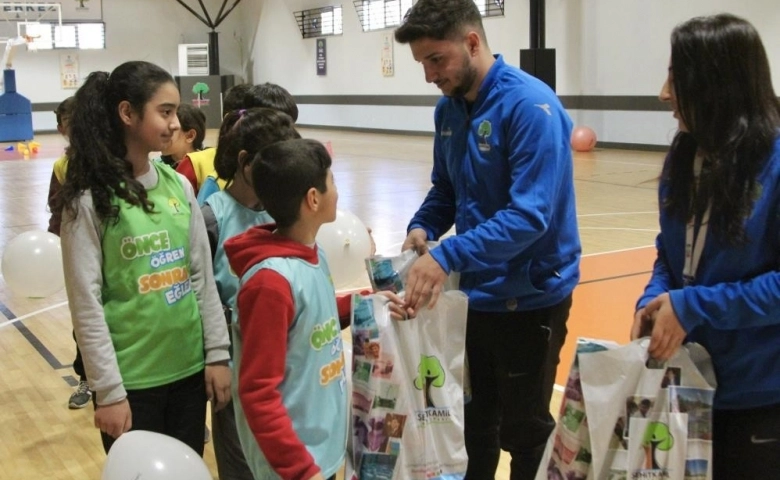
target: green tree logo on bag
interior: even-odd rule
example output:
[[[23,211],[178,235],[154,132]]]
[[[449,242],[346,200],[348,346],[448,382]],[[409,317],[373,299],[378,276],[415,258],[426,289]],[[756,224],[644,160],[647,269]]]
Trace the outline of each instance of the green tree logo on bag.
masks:
[[[674,439],[667,424],[660,422],[649,422],[643,438],[642,445],[645,451],[645,468],[657,470],[662,468],[657,461],[656,454],[658,450],[663,451],[670,451],[674,445]]]
[[[423,390],[425,394],[425,408],[436,408],[430,395],[432,387],[440,388],[444,385],[445,379],[445,372],[441,365],[439,359],[434,356],[426,356],[422,355],[418,370],[419,373],[414,382],[415,389]]]

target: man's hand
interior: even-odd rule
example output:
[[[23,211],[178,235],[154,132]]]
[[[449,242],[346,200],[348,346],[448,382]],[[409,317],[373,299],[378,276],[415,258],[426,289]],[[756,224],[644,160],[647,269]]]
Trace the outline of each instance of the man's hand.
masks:
[[[220,364],[205,365],[205,379],[207,398],[212,404],[213,409],[215,412],[220,410],[228,404],[231,398],[231,392],[230,388],[231,380],[231,372],[229,366]]]
[[[430,253],[426,253],[416,260],[408,272],[405,293],[405,302],[404,306],[407,311],[411,312],[412,316],[416,314],[427,299],[429,309],[434,307],[442,290],[442,285],[448,280],[448,275]]]
[[[108,405],[97,405],[94,417],[95,427],[115,439],[131,429],[132,425],[132,415],[128,400],[125,398],[119,402]]]
[[[670,297],[668,293],[663,293],[646,305],[645,312],[652,320],[653,324],[650,343],[648,352],[652,358],[661,361],[665,361],[672,357],[677,351],[684,341],[686,334],[680,323],[671,303]]]
[[[412,248],[417,254],[421,256],[428,253],[427,240],[427,234],[425,230],[421,228],[413,228],[408,234],[402,246],[402,252]]]
[[[645,336],[650,336],[652,332],[653,323],[651,318],[646,314],[646,308],[640,308],[635,314],[633,325],[632,325],[630,338],[632,341]]]

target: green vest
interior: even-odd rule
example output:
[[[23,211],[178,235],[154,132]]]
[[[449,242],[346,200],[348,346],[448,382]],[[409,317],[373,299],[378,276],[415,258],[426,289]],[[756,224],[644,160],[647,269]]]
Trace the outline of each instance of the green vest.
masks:
[[[112,340],[125,388],[129,390],[143,389],[168,384],[196,373],[204,368],[204,343],[201,317],[190,279],[190,252],[189,241],[191,208],[180,180],[174,171],[165,165],[153,162],[151,167],[156,169],[159,177],[157,185],[147,190],[148,198],[153,204],[153,214],[116,197],[111,201],[120,208],[118,223],[107,220],[102,240],[103,258],[103,275],[102,298],[106,321]]]

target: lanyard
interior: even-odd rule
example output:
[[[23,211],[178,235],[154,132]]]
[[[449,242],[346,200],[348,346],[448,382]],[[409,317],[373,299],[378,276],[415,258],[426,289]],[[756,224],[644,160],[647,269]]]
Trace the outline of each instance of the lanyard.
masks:
[[[685,258],[683,272],[683,277],[684,285],[689,285],[693,283],[705,243],[711,207],[711,203],[709,203],[701,218],[698,234],[696,232],[696,214],[692,216],[686,227],[685,250]],[[703,156],[697,154],[694,159],[694,165],[693,165],[696,189],[697,191],[702,168],[703,160]]]

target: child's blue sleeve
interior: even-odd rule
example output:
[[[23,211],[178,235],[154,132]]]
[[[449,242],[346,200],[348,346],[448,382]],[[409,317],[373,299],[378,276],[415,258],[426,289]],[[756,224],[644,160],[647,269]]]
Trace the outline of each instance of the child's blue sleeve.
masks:
[[[209,196],[221,190],[217,182],[217,179],[209,175],[202,184],[198,193],[197,199],[199,206],[203,206],[206,202]]]

